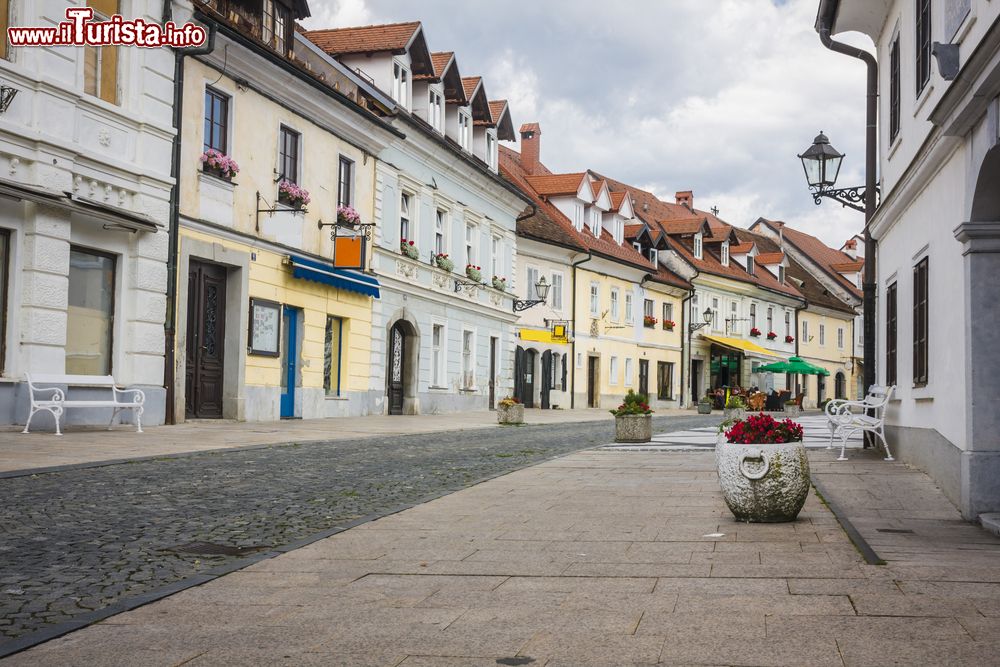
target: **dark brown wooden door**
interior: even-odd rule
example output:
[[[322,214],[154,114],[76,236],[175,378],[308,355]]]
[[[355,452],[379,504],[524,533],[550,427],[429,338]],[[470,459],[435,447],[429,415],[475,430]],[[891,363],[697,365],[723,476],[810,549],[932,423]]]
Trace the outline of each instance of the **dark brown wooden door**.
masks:
[[[405,373],[404,363],[405,355],[406,337],[399,322],[391,328],[390,333],[388,375],[389,415],[403,415],[403,404]]]
[[[649,398],[649,361],[644,359],[639,359],[639,393]]]
[[[599,357],[588,357],[588,376],[587,380],[588,402],[588,407],[594,408],[598,407],[597,403],[598,391],[597,385],[598,381],[598,369]]]
[[[532,349],[528,349],[525,354],[523,371],[524,375],[523,385],[524,389],[524,394],[522,398],[522,402],[526,408],[534,408],[535,373],[534,373],[537,356],[537,352]]]
[[[190,418],[222,418],[225,338],[225,301],[227,272],[225,266],[193,261],[189,265],[189,281],[187,323],[186,368],[186,416]]]
[[[553,356],[551,351],[546,351],[542,354],[541,371],[541,384],[540,403],[542,409],[550,409],[550,392],[552,388],[552,370]]]

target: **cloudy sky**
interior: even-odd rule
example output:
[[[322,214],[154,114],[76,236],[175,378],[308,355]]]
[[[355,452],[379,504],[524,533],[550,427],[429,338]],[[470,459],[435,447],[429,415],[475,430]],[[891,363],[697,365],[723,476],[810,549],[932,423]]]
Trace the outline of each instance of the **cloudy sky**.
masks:
[[[783,220],[837,246],[863,227],[863,215],[826,200],[819,208],[811,201],[797,156],[822,129],[846,156],[839,184],[863,184],[865,71],[862,62],[823,49],[813,28],[818,0],[510,0],[497,3],[444,0],[310,0],[309,29],[401,21],[421,20],[431,51],[455,51],[463,76],[482,74],[490,99],[509,99],[515,127],[536,120],[542,127],[542,159],[552,171],[577,171],[590,168],[672,199],[676,190],[694,190],[696,207],[706,210],[717,205],[723,220],[746,227],[759,216]]]

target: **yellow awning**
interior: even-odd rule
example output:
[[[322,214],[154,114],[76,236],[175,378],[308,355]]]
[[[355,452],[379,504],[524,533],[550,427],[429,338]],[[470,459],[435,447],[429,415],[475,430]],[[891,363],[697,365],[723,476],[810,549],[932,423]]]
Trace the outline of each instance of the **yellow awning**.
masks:
[[[568,340],[564,338],[560,338],[554,337],[551,330],[520,329],[518,333],[520,339],[526,341],[538,342],[564,345],[568,344]]]
[[[755,355],[769,358],[784,359],[782,355],[768,350],[749,341],[738,339],[720,336],[701,334],[703,338],[723,346]]]

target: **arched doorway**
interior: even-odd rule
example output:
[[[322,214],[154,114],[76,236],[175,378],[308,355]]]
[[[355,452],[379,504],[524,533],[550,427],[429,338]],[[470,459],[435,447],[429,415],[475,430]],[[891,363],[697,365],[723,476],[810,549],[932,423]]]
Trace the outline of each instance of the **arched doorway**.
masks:
[[[842,372],[838,372],[835,377],[835,399],[846,399],[846,380],[845,376]]]
[[[393,415],[418,414],[416,390],[417,386],[419,341],[416,329],[412,323],[400,318],[389,329],[387,339],[386,383],[388,414]]]

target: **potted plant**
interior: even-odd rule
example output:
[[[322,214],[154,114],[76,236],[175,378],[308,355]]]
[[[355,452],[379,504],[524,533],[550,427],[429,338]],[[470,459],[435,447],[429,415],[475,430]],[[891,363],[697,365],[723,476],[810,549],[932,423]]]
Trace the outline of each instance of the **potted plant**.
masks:
[[[749,332],[750,337],[759,337],[763,334],[762,333],[760,329],[756,327],[752,327]]]
[[[419,251],[413,240],[401,239],[400,244],[400,250],[401,254],[411,259],[419,259]]]
[[[454,262],[449,257],[448,253],[439,253],[433,256],[433,260],[435,265],[450,274],[454,269]]]
[[[790,335],[786,335],[785,338],[785,342],[788,343],[793,343],[795,339],[794,338],[794,337]]]
[[[337,224],[343,226],[354,227],[361,223],[361,216],[353,207],[344,205],[339,205],[337,211]]]
[[[498,401],[497,413],[498,423],[507,425],[524,424],[524,405],[516,398],[508,396]]]
[[[481,282],[482,280],[481,267],[471,264],[467,264],[465,271],[467,277],[477,282]]]
[[[697,404],[698,414],[711,414],[713,407],[713,398],[709,395],[704,395]]]
[[[658,317],[648,315],[644,315],[643,320],[644,327],[649,328],[654,328],[658,322]]]
[[[803,428],[788,418],[780,422],[765,414],[757,414],[737,421],[720,435],[716,448],[716,465],[725,502],[738,521],[755,522],[785,522],[795,520],[806,499],[810,483],[809,466],[802,440]]]
[[[505,277],[492,276],[492,286],[496,289],[502,291],[506,291],[507,288],[506,279]]]
[[[649,442],[652,437],[652,415],[653,411],[648,404],[646,396],[630,390],[624,398],[623,403],[609,412],[615,416],[616,430],[615,442],[629,442],[636,443]]]
[[[663,328],[668,331],[673,331],[676,325],[676,323],[672,320],[663,320]]]
[[[309,204],[311,200],[308,191],[294,183],[287,180],[281,180],[278,186],[278,201],[295,209],[299,209]]]
[[[769,340],[773,340],[777,338],[777,334],[772,331],[767,334],[768,341]]]
[[[728,420],[733,419],[741,419],[745,416],[746,402],[742,396],[736,395],[732,395],[726,401],[724,409],[724,419]]]
[[[202,153],[199,159],[203,166],[204,171],[226,181],[230,181],[238,174],[240,170],[239,166],[235,160],[215,149],[209,149]]]

